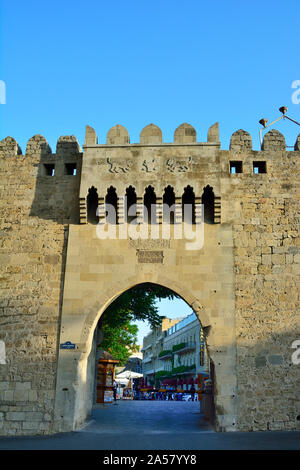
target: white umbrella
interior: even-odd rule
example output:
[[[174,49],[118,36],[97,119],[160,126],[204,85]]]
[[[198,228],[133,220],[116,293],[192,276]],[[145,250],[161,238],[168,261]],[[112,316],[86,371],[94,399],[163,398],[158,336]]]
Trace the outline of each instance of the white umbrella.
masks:
[[[118,384],[128,385],[129,380],[125,378],[120,378],[116,377],[115,380]]]
[[[138,373],[130,371],[124,371],[116,376],[116,379],[121,378],[123,378],[130,379],[143,377],[143,374]]]

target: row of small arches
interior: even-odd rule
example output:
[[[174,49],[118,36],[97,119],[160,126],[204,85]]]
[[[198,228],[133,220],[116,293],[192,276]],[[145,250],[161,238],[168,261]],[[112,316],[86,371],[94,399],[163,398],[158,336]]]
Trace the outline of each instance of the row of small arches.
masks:
[[[189,223],[195,223],[195,206],[196,200],[194,190],[189,184],[185,189],[180,199],[182,207],[182,218]],[[215,196],[212,187],[208,185],[202,189],[201,203],[204,207],[204,222],[214,224],[214,214]],[[98,212],[99,196],[96,188],[93,185],[89,190],[86,200],[87,216],[87,223],[96,224],[99,222]],[[130,186],[126,189],[125,196],[125,200],[124,215],[125,221],[129,223],[136,219],[137,215],[137,195],[134,187]],[[153,210],[151,213],[151,207],[155,206],[157,202],[157,196],[153,187],[150,184],[145,190],[142,200],[143,205],[145,209],[143,218],[145,222],[153,223]],[[113,206],[117,215],[116,223],[118,223],[118,197],[116,189],[111,185],[107,190],[104,200],[104,205],[109,205]],[[165,189],[162,199],[162,203],[166,205],[170,208],[174,207],[176,199],[173,186],[168,185]],[[167,214],[163,213],[163,220],[174,224],[174,219],[175,215],[173,209]],[[188,205],[191,207],[191,212],[184,208]]]

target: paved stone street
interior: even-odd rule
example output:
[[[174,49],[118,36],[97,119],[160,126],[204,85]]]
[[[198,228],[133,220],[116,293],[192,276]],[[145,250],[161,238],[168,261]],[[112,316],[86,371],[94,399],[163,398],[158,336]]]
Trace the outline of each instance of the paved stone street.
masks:
[[[94,408],[91,420],[84,428],[75,432],[50,436],[30,437],[0,438],[0,450],[7,449],[26,449],[35,450],[39,449],[94,450],[196,450],[230,449],[235,450],[241,449],[274,450],[300,449],[300,432],[217,433],[203,420],[203,416],[199,411],[199,403],[195,402],[136,401],[122,401],[115,404],[103,405],[98,405]]]

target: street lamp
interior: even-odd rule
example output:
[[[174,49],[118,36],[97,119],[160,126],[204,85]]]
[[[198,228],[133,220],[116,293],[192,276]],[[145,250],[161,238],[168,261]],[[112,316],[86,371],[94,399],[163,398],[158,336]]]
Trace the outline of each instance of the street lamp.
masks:
[[[267,124],[268,120],[264,118],[260,119],[259,123],[264,127],[259,131],[260,143],[262,149],[262,133],[265,129],[269,127],[276,122],[277,122],[282,119],[288,119],[296,124],[300,126],[300,123],[299,123],[288,116],[286,114],[288,108],[284,106],[283,106],[279,108],[279,110],[282,114],[282,116],[272,122],[268,125]]]

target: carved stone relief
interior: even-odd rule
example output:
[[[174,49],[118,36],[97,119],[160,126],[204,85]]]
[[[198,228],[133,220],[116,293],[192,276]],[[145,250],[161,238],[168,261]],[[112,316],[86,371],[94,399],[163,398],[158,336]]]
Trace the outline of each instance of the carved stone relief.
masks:
[[[190,170],[191,168],[192,157],[190,156],[186,159],[181,159],[171,158],[167,159],[166,164],[166,166],[167,170],[173,173],[177,173],[186,172]]]
[[[111,160],[109,157],[106,160],[109,167],[108,171],[111,173],[128,173],[133,164],[133,162],[129,160],[120,158]]]

